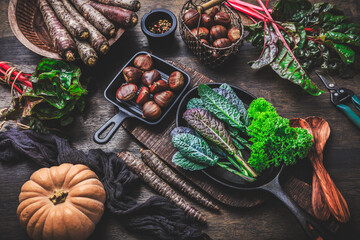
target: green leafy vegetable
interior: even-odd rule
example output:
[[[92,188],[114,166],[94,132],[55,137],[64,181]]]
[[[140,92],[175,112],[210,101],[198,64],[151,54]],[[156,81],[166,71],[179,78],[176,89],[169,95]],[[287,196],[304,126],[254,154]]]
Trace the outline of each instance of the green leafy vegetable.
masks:
[[[257,60],[251,63],[251,67],[254,69],[259,69],[263,67],[268,65],[276,58],[278,51],[277,43],[279,38],[275,32],[269,30],[269,28],[266,24],[264,27],[265,39],[264,49],[262,54],[260,58]]]
[[[341,44],[335,43],[329,40],[324,42],[324,45],[330,47],[335,50],[341,59],[345,64],[352,64],[355,60],[355,52],[348,46]]]
[[[198,88],[198,92],[207,110],[208,110],[212,113],[218,118],[231,126],[242,130],[246,129],[245,124],[240,120],[241,115],[237,108],[233,105],[224,97],[217,93],[208,86],[201,83]]]
[[[173,129],[170,134],[171,136],[172,137],[178,134],[185,133],[191,134],[195,135],[195,131],[193,129],[185,127],[177,127]]]
[[[191,98],[187,104],[187,109],[198,108],[206,109],[205,108],[205,107],[202,100],[199,98],[192,98],[192,100]]]
[[[209,166],[214,166],[219,159],[215,154],[213,154],[208,145],[203,139],[191,134],[183,133],[181,134],[177,134],[172,137],[172,141],[173,145],[177,148],[184,157],[198,164],[201,164]]]
[[[72,112],[77,109],[81,112],[84,108],[84,100],[83,98],[87,91],[80,83],[80,79],[81,73],[80,68],[72,64],[59,60],[45,58],[41,60],[37,67],[35,72],[30,79],[32,83],[32,87],[25,87],[21,96],[14,98],[10,106],[2,117],[13,118],[27,117],[32,119],[32,123],[35,120],[58,120],[63,127],[71,123],[74,119],[71,115]],[[34,124],[40,126],[39,124]]]
[[[346,16],[336,6],[329,3],[317,3],[313,5],[307,0],[280,0],[276,2],[271,15],[275,21],[269,28],[263,21],[245,28],[250,32],[246,38],[250,42],[257,48],[263,51],[259,59],[251,63],[252,68],[257,69],[269,65],[279,76],[292,82],[300,86],[307,92],[312,95],[318,96],[323,92],[316,85],[307,74],[307,72],[317,67],[327,70],[331,74],[337,74],[344,78],[351,77],[359,71],[359,61],[356,56],[360,56],[360,25],[353,23],[350,18]],[[280,32],[283,37],[282,41],[278,41],[276,36],[280,37]],[[292,55],[286,44],[292,47]],[[275,27],[279,27],[280,31],[276,32]]]
[[[186,111],[183,115],[183,117],[188,123],[191,126],[202,136],[209,141],[215,144],[225,151],[231,156],[233,156],[242,167],[245,168],[252,177],[256,177],[257,175],[248,165],[246,161],[239,155],[233,142],[230,136],[225,127],[225,124],[218,119],[208,111],[201,109],[191,109]],[[240,167],[235,164],[236,167],[240,169]]]
[[[272,13],[272,17],[280,21],[292,21],[296,22],[302,19],[305,14],[310,10],[312,6],[311,3],[306,0],[288,0],[284,1],[277,1],[274,6]]]
[[[315,67],[320,67],[329,71],[329,73],[338,74],[342,77],[351,77],[357,70],[355,55],[359,55],[360,37],[360,25],[353,23],[349,17],[348,17],[333,4],[324,2],[315,4],[307,11],[303,11],[298,18],[294,18],[295,14],[288,18],[283,19],[275,17],[277,20],[288,21],[294,21],[304,26],[306,30],[306,43],[302,49],[295,54],[301,61],[305,68],[309,70]],[[284,16],[290,12],[284,12],[280,9],[274,7],[273,16]],[[299,6],[296,8],[301,8],[301,6],[309,6],[310,2],[306,0],[298,0]],[[286,5],[290,8],[293,6],[291,1],[279,0],[279,4]]]
[[[267,24],[261,22],[257,24],[246,28],[251,32],[246,39],[251,42],[256,47],[261,49],[265,46],[262,56],[256,61],[251,63],[251,68],[257,69],[268,65],[281,77],[290,81],[304,89],[309,94],[317,96],[323,93],[313,81],[309,77],[303,68],[284,45],[282,42],[278,41],[278,36],[271,27],[268,27]],[[292,41],[295,46],[299,43],[299,46],[303,45],[305,40],[304,31],[304,27],[298,27],[294,24],[290,24],[282,24],[282,29],[285,29],[289,35],[284,39],[290,42]],[[265,45],[264,42],[264,31],[265,33]]]
[[[324,34],[321,34],[318,39],[319,39],[325,42],[325,41],[330,40],[337,43],[342,43],[351,45],[355,46],[360,47],[360,36],[353,34],[347,34],[339,32],[329,31]]]
[[[243,102],[240,100],[236,94],[228,84],[222,84],[219,89],[215,88],[214,91],[223,96],[233,105],[237,108],[240,113],[240,118],[244,125],[247,126],[249,125],[249,121],[247,111],[245,107]]]
[[[228,133],[225,128],[225,124],[217,119],[208,111],[201,109],[191,109],[186,111],[183,115],[183,117],[188,123],[191,126],[202,136],[206,139],[214,143],[219,146],[229,154],[234,155],[236,151],[234,151],[235,148],[229,134]]]
[[[233,173],[247,181],[251,182],[255,180],[255,178],[242,173],[231,168],[225,164],[218,162],[219,158],[211,152],[210,148],[205,140],[192,134],[185,133],[175,134],[172,138],[173,145],[180,151],[174,155],[172,161],[177,165],[187,170],[193,171],[198,170],[204,169],[205,167],[217,165],[223,168],[232,173]]]
[[[186,158],[179,152],[177,152],[173,155],[172,160],[172,162],[176,165],[186,170],[193,171],[201,170],[206,168],[209,166],[205,165],[199,164],[192,161],[190,161]]]
[[[286,47],[282,47],[278,55],[270,65],[275,72],[281,77],[289,80],[295,84],[299,85],[299,86],[312,95],[317,96],[323,93],[323,91],[319,89],[317,85],[310,79],[306,73],[289,52]]]
[[[273,106],[263,98],[260,98],[253,101],[248,108],[249,115],[252,119],[252,122],[248,129],[248,132],[251,137],[250,140],[253,143],[251,147],[251,156],[248,162],[256,171],[261,172],[272,166],[280,166],[281,164],[290,165],[294,165],[297,159],[301,159],[306,157],[312,145],[312,135],[308,133],[305,129],[290,127],[288,119],[280,117]]]

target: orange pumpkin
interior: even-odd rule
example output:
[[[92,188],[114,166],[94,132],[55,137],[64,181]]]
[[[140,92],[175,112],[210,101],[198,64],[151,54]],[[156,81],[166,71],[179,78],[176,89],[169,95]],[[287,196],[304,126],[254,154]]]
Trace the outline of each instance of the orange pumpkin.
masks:
[[[57,239],[62,240],[73,239],[78,240],[88,238],[94,230],[104,211],[104,204],[106,197],[104,188],[97,175],[86,166],[79,164],[75,165],[66,163],[59,166],[55,166],[50,168],[42,168],[32,174],[29,181],[23,184],[19,198],[20,203],[17,209],[17,214],[21,224],[26,230],[29,236],[34,239]]]

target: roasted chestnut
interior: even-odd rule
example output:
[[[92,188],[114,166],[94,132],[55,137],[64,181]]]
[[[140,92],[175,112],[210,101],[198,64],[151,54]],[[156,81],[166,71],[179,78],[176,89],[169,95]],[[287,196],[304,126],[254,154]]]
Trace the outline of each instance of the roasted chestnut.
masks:
[[[207,14],[202,14],[201,17],[201,24],[205,27],[209,29],[215,24],[215,23],[212,17],[211,17]]]
[[[138,88],[135,84],[130,83],[122,85],[118,90],[117,89],[116,95],[119,100],[125,101],[129,101],[135,98],[136,94],[137,94]]]
[[[136,103],[140,105],[142,105],[150,99],[150,95],[149,88],[144,86],[145,87],[142,87],[137,98]]]
[[[183,20],[186,26],[190,29],[191,29],[197,26],[199,21],[200,15],[195,9],[190,9],[186,11],[183,16]]]
[[[210,35],[212,40],[215,41],[217,39],[221,38],[225,38],[227,36],[227,32],[228,32],[226,28],[224,26],[220,25],[217,25],[213,26],[210,30]]]
[[[154,97],[154,101],[162,108],[167,108],[173,101],[175,97],[174,93],[171,91],[167,90],[156,94]]]
[[[153,69],[153,62],[151,56],[148,54],[144,55],[140,55],[138,56],[134,59],[134,63],[135,67],[136,67],[144,71],[148,71],[152,69]]]
[[[217,48],[223,48],[231,46],[232,43],[231,42],[228,38],[222,38],[218,39],[213,42],[213,46]]]
[[[217,13],[214,17],[215,24],[216,23],[224,26],[226,26],[230,25],[231,21],[231,20],[230,16],[225,12],[221,11]]]
[[[159,80],[159,81],[153,83],[150,88],[150,92],[152,93],[156,93],[162,91],[169,89],[167,88],[169,87],[167,82],[163,80]]]
[[[236,28],[234,27],[229,30],[227,35],[230,41],[233,43],[237,42],[240,38],[241,36],[241,32],[239,28]]]
[[[176,91],[181,89],[184,85],[184,77],[182,73],[178,71],[173,71],[169,77],[168,82],[168,84],[170,89]]]
[[[206,15],[207,13],[211,18],[215,18],[214,17],[216,14],[217,13],[220,11],[220,7],[219,6],[215,6],[205,11]]]
[[[199,27],[199,32],[197,28],[192,29],[191,32],[197,37],[201,39],[208,39],[209,35],[209,30],[207,28],[203,27]]]
[[[123,75],[126,81],[126,82],[131,83],[138,83],[138,82],[143,74],[142,71],[137,68],[129,66],[123,70]]]
[[[151,120],[155,120],[159,119],[162,113],[161,108],[153,101],[147,101],[143,106],[143,118],[145,118]]]
[[[160,73],[156,70],[150,70],[152,71],[148,71],[144,72],[141,78],[143,84],[149,87],[156,81],[160,80],[161,78],[161,77]]]

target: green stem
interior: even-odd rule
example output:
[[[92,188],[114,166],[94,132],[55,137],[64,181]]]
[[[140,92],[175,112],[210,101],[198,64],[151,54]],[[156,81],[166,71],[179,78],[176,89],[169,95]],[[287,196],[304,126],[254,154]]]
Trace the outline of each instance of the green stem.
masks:
[[[217,162],[217,165],[236,175],[249,182],[252,182],[256,180],[257,179],[247,176],[246,176],[239,172],[219,162]]]
[[[249,176],[248,172],[235,161],[229,156],[227,156],[228,159],[231,164],[235,167],[243,174],[247,176]]]
[[[238,163],[240,163],[247,171],[250,175],[251,176],[255,178],[259,176],[258,175],[247,163],[242,157],[237,154],[232,155],[234,156]]]
[[[229,162],[219,162],[220,164],[227,165],[233,165]]]

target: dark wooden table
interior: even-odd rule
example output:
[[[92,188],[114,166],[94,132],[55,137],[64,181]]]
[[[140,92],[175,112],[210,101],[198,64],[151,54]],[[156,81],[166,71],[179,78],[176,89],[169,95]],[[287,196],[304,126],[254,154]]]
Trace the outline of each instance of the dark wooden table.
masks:
[[[254,72],[246,63],[257,58],[259,54],[250,44],[245,43],[237,57],[219,69],[210,69],[202,65],[185,46],[177,31],[175,40],[169,48],[155,48],[149,45],[138,24],[136,27],[126,32],[112,48],[110,52],[92,72],[93,78],[89,86],[85,116],[79,116],[69,130],[68,134],[74,147],[86,151],[92,148],[100,148],[106,151],[116,151],[129,150],[137,153],[141,145],[134,140],[126,131],[120,128],[112,140],[106,145],[97,145],[92,140],[93,133],[106,121],[113,116],[115,108],[103,98],[103,91],[109,82],[135,52],[142,50],[149,51],[162,58],[178,62],[193,68],[216,81],[231,83],[249,91],[259,97],[264,97],[274,105],[282,116],[290,118],[295,117],[320,116],[326,119],[331,127],[331,135],[325,150],[325,165],[333,179],[347,201],[352,215],[351,220],[342,230],[339,239],[349,238],[349,236],[360,238],[360,131],[340,112],[330,103],[330,97],[328,91],[319,97],[313,97],[306,94],[298,87],[280,78],[269,69]],[[208,224],[203,230],[214,239],[306,239],[305,235],[290,212],[276,199],[272,198],[261,205],[250,209],[228,207],[222,204],[222,212],[216,215],[193,203],[208,216]],[[14,165],[0,164],[0,239],[26,239],[26,233],[19,225],[16,212],[20,187],[38,167],[26,162]],[[41,57],[28,50],[16,39],[11,31],[7,18],[8,0],[0,0],[0,60],[14,63],[21,69],[27,72],[32,72]],[[91,239],[147,239],[143,236],[130,233],[119,224],[115,217],[106,213],[97,228]],[[142,7],[139,13],[140,18],[154,8],[166,8],[178,15],[185,0],[155,0],[153,1],[142,1]],[[360,22],[360,2],[356,0],[346,1],[332,0],[330,2],[335,3],[358,23]],[[337,79],[339,84],[360,94],[360,82],[359,75],[350,80]],[[6,107],[10,100],[9,86],[0,86],[0,109]],[[155,193],[144,184],[139,189],[139,201],[143,201]],[[315,76],[314,79],[323,90],[324,87]]]

